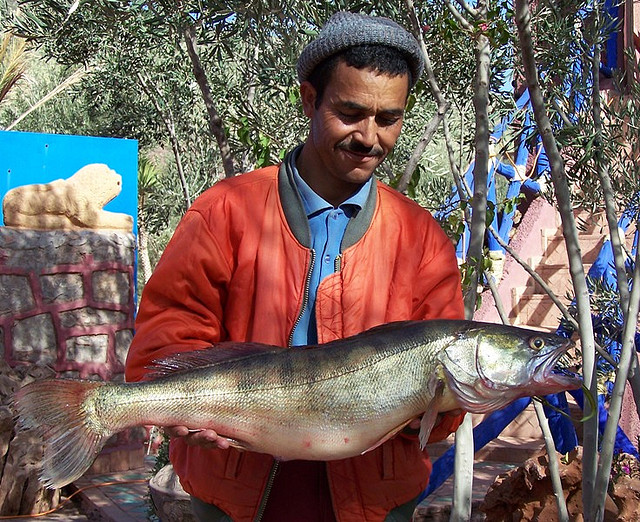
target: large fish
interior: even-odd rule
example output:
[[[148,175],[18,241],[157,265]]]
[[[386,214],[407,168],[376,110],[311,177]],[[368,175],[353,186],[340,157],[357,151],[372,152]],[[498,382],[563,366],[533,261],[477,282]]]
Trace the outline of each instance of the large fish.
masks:
[[[20,389],[16,396],[21,427],[40,429],[45,443],[42,483],[54,489],[81,477],[111,434],[136,425],[184,425],[194,428],[209,428],[228,438],[234,447],[270,454],[280,459],[333,460],[359,455],[381,444],[423,413],[419,439],[424,447],[438,413],[460,408],[470,412],[483,413],[499,409],[519,397],[551,393],[581,387],[581,381],[572,374],[554,371],[554,366],[571,344],[564,338],[527,329],[461,320],[437,320],[390,323],[355,336],[306,349],[286,349],[252,343],[221,343],[213,348],[179,355],[156,363],[154,380],[134,383],[111,383],[57,379],[34,382]]]

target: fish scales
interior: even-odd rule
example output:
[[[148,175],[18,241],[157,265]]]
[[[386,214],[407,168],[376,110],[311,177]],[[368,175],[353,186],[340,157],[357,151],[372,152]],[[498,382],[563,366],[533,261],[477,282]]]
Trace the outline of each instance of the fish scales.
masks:
[[[553,365],[569,345],[565,339],[531,330],[469,321],[438,320],[395,323],[378,327],[358,335],[316,347],[285,349],[248,343],[222,343],[213,349],[178,355],[157,364],[158,371],[153,380],[136,383],[102,383],[62,380],[37,382],[23,388],[16,396],[21,425],[40,430],[46,442],[42,478],[49,487],[58,487],[76,478],[87,468],[105,440],[115,432],[134,425],[185,425],[192,428],[209,428],[230,439],[231,445],[288,459],[331,460],[358,455],[378,445],[422,413],[420,441],[425,444],[438,412],[455,409],[482,412],[501,406],[525,394],[546,393],[580,386],[574,377],[552,374]]]
[[[431,372],[411,351],[419,345],[407,343],[407,347],[389,349],[385,338],[385,343],[360,345],[350,349],[339,343],[321,350],[291,350],[276,356],[278,364],[265,364],[264,358],[250,358],[201,369],[194,372],[183,394],[152,392],[162,398],[158,402],[170,411],[190,412],[197,404],[207,426],[213,417],[224,425],[237,419],[240,423],[249,413],[254,421],[259,418],[289,429],[304,429],[320,423],[323,430],[345,428],[406,404],[412,404],[416,414],[429,402],[424,400],[426,380]],[[150,408],[142,401],[134,404],[127,399],[132,408],[139,404],[142,412],[131,412],[121,417],[133,416],[137,418]],[[410,368],[411,378],[393,379],[394,373],[402,372],[402,368]],[[193,414],[189,413],[189,418],[176,418],[174,412],[173,423],[193,422]],[[181,382],[179,375],[164,380],[165,388],[172,388],[171,378]],[[432,357],[424,361],[433,366],[436,358]],[[233,376],[242,375],[239,382]]]

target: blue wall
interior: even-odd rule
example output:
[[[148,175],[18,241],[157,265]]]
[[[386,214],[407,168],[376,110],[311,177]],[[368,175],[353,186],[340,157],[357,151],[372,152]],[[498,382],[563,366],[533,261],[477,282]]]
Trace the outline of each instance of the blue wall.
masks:
[[[32,133],[9,131],[0,131],[0,200],[10,189],[23,185],[48,182],[58,179],[66,179],[82,167],[92,163],[104,163],[122,176],[122,191],[117,197],[105,206],[106,210],[128,214],[134,217],[134,234],[137,230],[137,172],[138,142],[134,140],[80,136]]]

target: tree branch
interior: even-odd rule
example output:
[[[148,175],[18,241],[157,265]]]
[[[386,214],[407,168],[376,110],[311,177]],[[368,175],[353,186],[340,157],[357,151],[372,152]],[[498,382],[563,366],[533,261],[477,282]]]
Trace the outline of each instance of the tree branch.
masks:
[[[558,454],[555,445],[550,427],[542,405],[537,399],[533,401],[538,421],[542,431],[548,458],[550,477],[558,511],[558,522],[569,522],[569,517],[560,476],[558,461]]]
[[[208,80],[197,51],[197,40],[194,26],[188,25],[184,30],[185,41],[188,54],[192,64],[192,69],[204,101],[208,116],[208,122],[209,130],[216,140],[219,148],[226,177],[234,177],[235,171],[233,157],[223,126],[222,120],[217,112]]]
[[[161,93],[154,83],[144,77],[140,71],[136,71],[136,75],[143,89],[151,101],[166,127],[174,156],[184,199],[185,210],[191,206],[191,200],[182,163],[182,156],[178,139],[175,130],[174,118]],[[165,111],[158,100],[162,100],[167,109]]]
[[[437,111],[427,125],[406,166],[397,186],[397,190],[403,193],[406,193],[410,181],[419,161],[427,146],[435,134],[449,107],[449,103],[444,99],[433,70],[428,51],[426,47],[414,5],[413,0],[405,0],[410,20],[413,30],[422,52],[425,64],[425,72],[428,84],[437,106]]]
[[[444,115],[441,111],[437,111],[427,125],[421,137],[416,145],[412,154],[407,163],[398,183],[396,188],[399,192],[406,193],[413,174],[425,149],[435,134],[439,125]]]
[[[515,0],[515,15],[524,69],[536,123],[544,145],[551,167],[551,174],[562,222],[562,228],[566,243],[571,275],[575,293],[581,342],[583,353],[583,372],[585,384],[593,395],[597,397],[597,381],[595,377],[595,343],[590,312],[589,294],[586,282],[574,216],[572,210],[569,189],[564,171],[564,163],[557,146],[546,110],[544,101],[538,79],[530,26],[531,17],[527,0]],[[594,484],[596,472],[597,439],[598,435],[598,416],[594,414],[587,424],[584,437],[583,480],[583,496],[585,520],[593,516],[592,503],[594,496]],[[591,406],[585,400],[585,415],[591,415]]]
[[[458,4],[462,7],[464,11],[468,13],[472,18],[476,19],[476,20],[480,18],[480,11],[474,8],[464,0],[456,0]]]
[[[628,330],[632,331],[630,342],[632,345],[638,311],[637,307],[638,295],[630,303],[629,285],[625,268],[625,256],[617,219],[616,196],[610,179],[608,162],[601,149],[603,138],[602,112],[599,85],[600,59],[600,44],[596,41],[591,53],[592,75],[593,79],[592,96],[593,102],[592,113],[596,137],[594,143],[596,168],[603,193],[606,215],[614,258],[618,290],[625,331],[625,344]],[[596,520],[603,516],[605,500],[617,430],[611,427],[618,425],[625,382],[629,378],[636,404],[636,409],[640,408],[640,374],[634,370],[637,366],[637,358],[632,356],[635,350],[623,343],[623,351],[620,357],[620,364],[617,365],[615,383],[609,410],[609,417],[601,445],[600,463],[596,477],[595,486],[596,497],[593,504],[596,514]],[[640,284],[638,268],[636,258],[636,273],[632,285]],[[594,16],[599,17],[599,12],[597,7]],[[629,327],[630,322],[633,328]],[[627,353],[631,349],[631,354]]]
[[[608,486],[618,424],[617,420],[620,418],[625,387],[628,374],[632,366],[632,362],[637,360],[635,345],[636,321],[627,319],[624,326],[622,349],[620,357],[620,363],[617,370],[609,407],[609,418],[605,428],[599,466],[595,484],[595,498],[592,504],[594,511],[593,520],[598,521],[603,520],[607,490]],[[638,318],[640,303],[640,249],[637,249],[632,287],[629,304],[624,310],[627,318]]]
[[[474,265],[471,269],[470,284],[466,291],[465,300],[465,307],[468,315],[472,315],[474,310],[477,296],[477,289],[482,271],[482,261],[484,238],[486,227],[487,186],[489,151],[489,137],[488,114],[490,51],[489,39],[480,33],[476,38],[475,50],[477,67],[474,88],[473,101],[475,112],[475,161],[473,174],[474,180],[471,231],[467,259]]]
[[[450,0],[445,0],[445,4],[447,8],[457,22],[461,25],[463,29],[470,32],[473,30],[473,26],[466,20],[456,8],[452,5]]]
[[[462,177],[457,163],[455,159],[455,152],[454,150],[447,117],[443,118],[443,132],[448,155],[448,159],[456,188],[460,201],[468,202],[471,192],[469,188],[464,186]],[[464,220],[470,224],[471,220],[471,217],[468,205],[466,205],[464,209]]]

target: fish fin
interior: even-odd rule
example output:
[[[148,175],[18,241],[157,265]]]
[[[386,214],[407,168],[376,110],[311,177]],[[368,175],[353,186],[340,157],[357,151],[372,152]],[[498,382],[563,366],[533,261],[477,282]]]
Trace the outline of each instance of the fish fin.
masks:
[[[101,425],[93,408],[87,408],[85,403],[88,395],[96,389],[106,384],[101,382],[54,379],[33,382],[23,387],[16,393],[14,401],[18,412],[18,424],[24,430],[32,429],[44,440],[44,454],[41,466],[40,479],[45,486],[51,489],[60,488],[82,476],[91,465],[109,437],[114,433]]]
[[[375,449],[380,446],[388,440],[392,438],[408,425],[413,419],[410,419],[405,422],[399,426],[393,429],[385,435],[378,441],[372,446],[362,452],[361,455],[363,455]]]
[[[429,408],[425,411],[421,419],[419,435],[419,439],[420,447],[423,450],[426,446],[431,432],[436,422],[438,414],[437,408],[435,406],[434,401],[432,401]]]
[[[426,447],[431,432],[437,420],[439,411],[439,407],[445,391],[445,385],[444,381],[443,368],[439,368],[430,380],[428,388],[431,394],[431,398],[426,409],[421,418],[419,435],[418,436],[420,447],[422,450]]]
[[[147,376],[153,379],[172,374],[218,364],[271,353],[282,350],[283,348],[267,344],[255,343],[222,342],[207,348],[186,352],[179,352],[164,358],[155,361],[147,368],[152,371]]]
[[[388,332],[398,332],[401,328],[409,326],[416,324],[422,323],[424,321],[412,320],[407,320],[403,321],[397,321],[389,323],[383,323],[379,325],[369,328],[365,333],[378,334]]]

